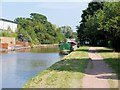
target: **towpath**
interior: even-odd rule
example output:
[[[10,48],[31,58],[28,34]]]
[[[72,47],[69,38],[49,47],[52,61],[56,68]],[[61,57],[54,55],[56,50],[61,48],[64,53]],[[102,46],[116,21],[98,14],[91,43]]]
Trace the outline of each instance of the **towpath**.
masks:
[[[105,63],[103,59],[96,51],[95,47],[90,47],[89,50],[89,54],[88,52],[89,57],[91,60],[89,63],[87,68],[85,72],[85,77],[83,78],[82,87],[83,88],[107,88],[104,90],[108,89],[106,90],[109,90],[109,88],[117,88],[118,86],[118,81],[116,77],[115,73],[113,73],[112,69]]]

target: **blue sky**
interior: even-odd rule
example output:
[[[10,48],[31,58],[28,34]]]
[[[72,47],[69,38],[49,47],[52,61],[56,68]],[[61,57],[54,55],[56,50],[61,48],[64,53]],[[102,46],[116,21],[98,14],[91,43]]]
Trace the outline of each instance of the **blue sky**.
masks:
[[[39,13],[45,15],[48,19],[48,21],[52,22],[52,23],[57,25],[58,26],[68,25],[72,27],[73,31],[76,31],[76,25],[78,25],[80,20],[81,20],[81,18],[82,10],[86,9],[88,4],[88,2],[2,2],[2,18],[9,19],[9,20],[13,20],[18,17],[30,17],[30,13]]]

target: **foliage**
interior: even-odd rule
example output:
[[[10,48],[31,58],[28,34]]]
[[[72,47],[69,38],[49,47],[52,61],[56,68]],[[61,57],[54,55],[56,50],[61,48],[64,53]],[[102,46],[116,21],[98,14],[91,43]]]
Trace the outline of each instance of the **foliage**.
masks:
[[[116,44],[119,42],[120,38],[120,9],[119,5],[120,7],[120,2],[90,2],[87,9],[83,11],[83,13],[81,17],[82,17],[82,21],[81,21],[79,26],[77,26],[77,29],[78,37],[81,43],[83,44],[87,41],[89,41],[91,45],[95,45],[108,46],[112,46],[114,49],[119,51],[120,49],[119,44]]]
[[[59,28],[65,36],[67,38],[77,38],[76,35],[77,37],[77,33],[75,32],[73,32],[72,28],[69,26],[62,26]]]
[[[73,32],[71,27],[69,26],[64,26],[60,27],[60,28],[62,32],[65,36],[66,38],[70,38],[72,36],[72,32]]]
[[[41,14],[35,13],[31,13],[30,16],[30,18],[25,18],[19,17],[21,18],[16,18],[15,20],[18,24],[18,34],[22,34],[24,35],[24,39],[34,44],[41,44],[39,43],[44,44],[50,44],[57,43],[61,41],[64,41],[65,37],[64,36],[61,32],[60,29],[47,20],[47,17]]]
[[[17,40],[17,32],[12,32],[11,28],[9,26],[7,30],[3,30],[0,35],[0,36],[7,37],[15,37]]]

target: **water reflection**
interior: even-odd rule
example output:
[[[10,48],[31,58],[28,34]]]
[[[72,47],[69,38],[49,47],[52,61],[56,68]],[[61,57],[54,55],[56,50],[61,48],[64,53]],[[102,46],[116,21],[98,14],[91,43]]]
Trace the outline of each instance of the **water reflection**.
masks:
[[[51,53],[58,52],[58,50],[57,46],[55,47],[44,47],[40,48],[36,47],[37,48],[27,49],[18,50],[16,51],[22,52],[26,52],[39,53]]]
[[[48,47],[45,47],[41,48],[35,48],[31,49],[32,52],[37,53],[51,53],[58,52],[58,48],[53,48],[55,47],[50,48]]]
[[[2,62],[1,60],[2,64],[2,87],[5,88],[21,88],[26,81],[27,81],[38,73],[44,70],[62,58],[62,56],[59,56],[59,55],[57,48],[34,48],[25,52],[24,51],[18,52],[14,52],[6,53],[2,54]]]

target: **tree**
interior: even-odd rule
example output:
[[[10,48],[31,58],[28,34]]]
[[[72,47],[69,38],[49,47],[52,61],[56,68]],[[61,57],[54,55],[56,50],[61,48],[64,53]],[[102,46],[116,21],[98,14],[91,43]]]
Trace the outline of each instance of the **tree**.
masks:
[[[60,30],[56,27],[54,27],[54,26],[51,22],[47,21],[47,17],[41,14],[35,13],[31,13],[30,16],[30,18],[25,18],[19,17],[21,18],[16,18],[15,20],[18,24],[18,34],[23,34],[24,36],[24,38],[25,40],[30,42],[34,44],[47,44],[58,43],[59,41],[63,41],[64,39],[64,37],[61,31],[58,31]]]
[[[65,36],[67,38],[71,38],[73,32],[71,27],[69,26],[64,26],[60,27],[60,28],[62,32]]]
[[[104,17],[103,17],[101,22],[99,22],[100,26],[100,28],[98,29],[106,31],[107,33],[107,35],[106,35],[108,39],[109,43],[116,51],[120,51],[120,48],[118,42],[120,42],[120,9],[119,5],[120,7],[120,2],[108,2],[104,4],[103,13],[104,11]]]
[[[94,24],[95,26],[94,21],[94,19],[92,17],[96,11],[102,9],[103,7],[103,2],[91,2],[88,4],[88,8],[84,10],[83,9],[83,14],[81,15],[82,19],[80,23],[81,24],[76,27],[78,35],[79,40],[81,44],[83,44],[87,41],[93,42],[90,44],[94,44],[92,45],[96,44],[94,43],[95,39],[94,40],[95,35],[93,38],[93,39],[88,38],[93,35],[95,34],[93,33],[91,31],[93,29],[88,27],[91,27],[89,26],[92,22],[92,25],[91,26],[94,27],[94,31],[95,29]],[[89,31],[89,30],[90,29],[92,29],[90,31],[91,33],[90,35],[87,31]]]
[[[17,38],[17,33],[12,31],[10,27],[8,27],[7,30],[3,30],[1,34],[0,35],[0,36],[7,37],[13,37]]]
[[[40,22],[43,24],[47,22],[47,17],[41,14],[36,13],[32,13],[31,12],[30,17],[33,21]]]
[[[120,9],[119,5],[120,7],[120,2],[105,2],[103,3],[97,2],[96,5],[93,6],[93,3],[95,3],[94,1],[92,4],[91,2],[92,6],[91,4],[90,6],[90,2],[87,9],[83,11],[82,18],[82,20],[79,26],[77,26],[77,29],[78,37],[81,43],[83,43],[87,40],[86,39],[89,41],[91,45],[97,45],[108,46],[112,46],[116,51],[120,51],[120,49],[119,44],[116,43],[120,42]],[[96,7],[97,3],[99,7],[99,8]]]

